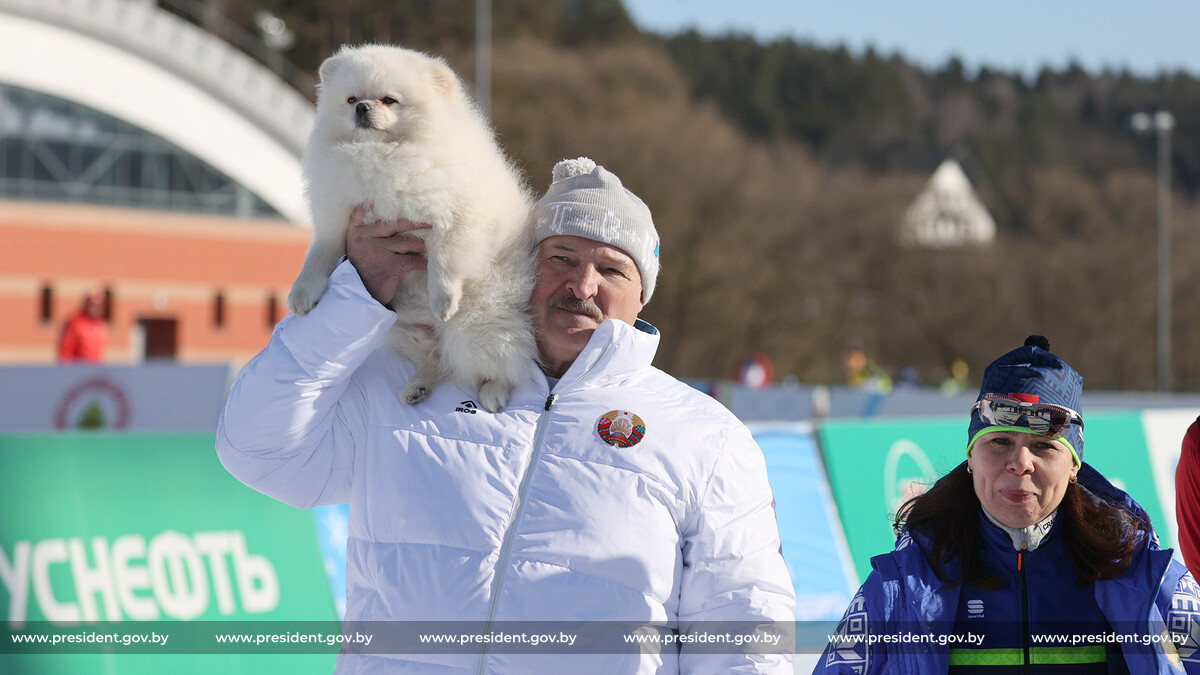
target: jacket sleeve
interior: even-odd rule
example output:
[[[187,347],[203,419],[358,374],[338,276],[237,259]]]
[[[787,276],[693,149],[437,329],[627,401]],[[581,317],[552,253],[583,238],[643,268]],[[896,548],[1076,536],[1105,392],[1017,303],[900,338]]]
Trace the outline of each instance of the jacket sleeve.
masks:
[[[78,347],[80,339],[75,319],[73,316],[64,326],[60,336],[59,345],[59,360],[64,362],[74,360],[78,355]]]
[[[1197,569],[1200,565],[1200,421],[1192,423],[1187,430],[1182,442],[1181,453],[1175,474],[1176,515],[1178,524],[1178,539],[1183,560],[1189,569]]]
[[[1200,597],[1200,589],[1190,573],[1184,572],[1172,592],[1162,587],[1156,601],[1161,609],[1166,605],[1165,622],[1175,641],[1175,648],[1186,672],[1192,674],[1200,673]],[[1172,565],[1179,564],[1173,561]]]
[[[681,641],[680,667],[682,673],[793,673],[795,594],[781,551],[777,522],[763,454],[744,425],[734,423],[702,496],[695,522],[685,529],[679,610],[680,634],[697,633],[741,634],[745,640],[743,646]],[[770,640],[779,638],[771,648]]]
[[[287,315],[277,326],[267,347],[245,366],[235,380],[217,426],[216,447],[220,461],[233,476],[251,488],[286,503],[301,508],[348,502],[353,472],[355,449],[365,428],[367,405],[363,391],[352,375],[380,343],[396,315],[369,296],[352,265],[344,260],[331,276],[329,287],[317,306],[306,316]]]
[[[873,644],[867,639],[873,626],[877,629],[881,614],[878,605],[882,592],[880,575],[873,571],[852,599],[833,635],[829,636],[829,642],[813,670],[814,675],[828,674],[871,675],[889,672],[887,651],[884,644]]]

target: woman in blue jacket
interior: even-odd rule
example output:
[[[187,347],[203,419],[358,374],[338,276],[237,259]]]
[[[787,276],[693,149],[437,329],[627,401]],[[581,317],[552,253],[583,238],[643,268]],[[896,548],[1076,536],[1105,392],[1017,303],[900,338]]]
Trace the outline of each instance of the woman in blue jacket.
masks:
[[[1200,673],[1200,589],[1185,568],[1162,549],[1142,508],[1082,461],[1084,437],[1079,401],[1083,379],[1070,366],[1052,354],[1044,337],[1031,336],[1024,345],[990,364],[970,420],[966,461],[937,482],[928,492],[907,502],[897,513],[898,540],[894,552],[871,559],[874,570],[857,593],[814,672],[839,673]]]

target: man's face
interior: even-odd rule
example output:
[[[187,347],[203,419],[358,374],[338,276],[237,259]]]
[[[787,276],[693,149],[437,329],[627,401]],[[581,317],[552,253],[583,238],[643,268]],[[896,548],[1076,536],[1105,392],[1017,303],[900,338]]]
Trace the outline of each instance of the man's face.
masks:
[[[535,333],[545,372],[552,377],[561,377],[582,350],[598,325],[605,319],[618,319],[633,325],[643,305],[641,301],[642,286],[640,273],[634,260],[622,250],[607,244],[580,237],[560,235],[547,238],[539,244],[536,282],[531,295],[531,309]]]

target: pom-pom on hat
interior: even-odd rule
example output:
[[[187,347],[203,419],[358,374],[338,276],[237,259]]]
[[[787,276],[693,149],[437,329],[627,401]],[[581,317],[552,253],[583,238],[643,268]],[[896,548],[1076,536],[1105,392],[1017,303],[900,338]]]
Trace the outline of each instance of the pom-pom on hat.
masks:
[[[992,362],[984,372],[982,385],[977,401],[989,394],[1018,398],[1029,402],[1062,406],[1081,414],[1080,403],[1083,378],[1072,367],[1049,351],[1049,341],[1043,336],[1033,335],[1026,339],[1024,346],[1011,351]],[[995,426],[982,419],[978,408],[973,408],[971,415],[967,453],[982,434],[1000,430],[1013,430],[1036,433],[1024,426]],[[1084,442],[1082,424],[1071,424],[1063,435],[1052,437],[1067,445],[1071,450],[1076,464],[1081,466]]]
[[[546,193],[532,208],[531,219],[535,245],[552,236],[561,235],[577,236],[608,244],[622,250],[634,260],[641,276],[643,304],[648,303],[653,292],[659,268],[659,239],[648,207],[634,194],[623,186],[619,178],[588,157],[561,160],[553,167],[552,182]]]

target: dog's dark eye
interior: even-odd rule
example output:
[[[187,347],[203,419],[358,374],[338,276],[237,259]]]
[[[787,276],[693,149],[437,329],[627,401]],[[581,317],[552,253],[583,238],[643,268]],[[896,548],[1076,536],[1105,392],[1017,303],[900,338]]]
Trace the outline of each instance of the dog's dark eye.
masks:
[[[347,103],[352,104],[357,103],[355,102],[359,99],[353,96],[351,96],[347,99]]]
[[[382,99],[382,103],[383,103],[387,105],[392,105],[397,103],[398,101],[395,99],[391,97],[386,97]]]

